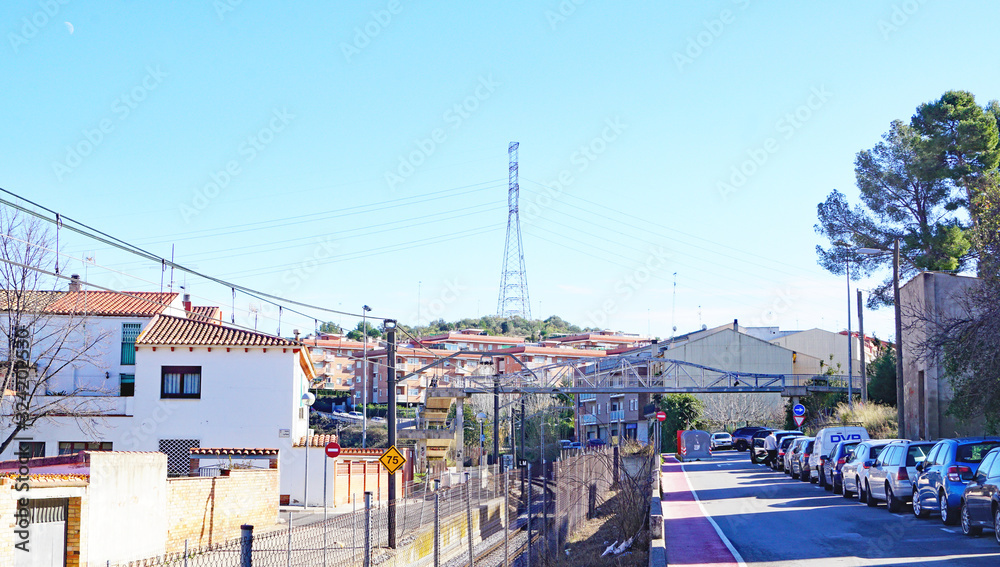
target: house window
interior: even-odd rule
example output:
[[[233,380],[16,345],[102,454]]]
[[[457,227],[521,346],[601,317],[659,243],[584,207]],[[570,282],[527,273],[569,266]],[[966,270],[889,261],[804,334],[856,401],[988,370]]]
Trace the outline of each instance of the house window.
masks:
[[[189,398],[200,399],[201,391],[201,366],[162,366],[161,371],[161,398]]]
[[[134,374],[120,374],[120,397],[134,397]]]
[[[26,453],[32,458],[44,457],[45,447],[45,442],[29,442],[23,441],[19,443],[19,448],[18,455]]]
[[[140,332],[141,326],[139,323],[122,323],[121,365],[135,365],[135,341]]]
[[[61,455],[73,454],[82,451],[112,451],[112,442],[59,442],[58,454]]]

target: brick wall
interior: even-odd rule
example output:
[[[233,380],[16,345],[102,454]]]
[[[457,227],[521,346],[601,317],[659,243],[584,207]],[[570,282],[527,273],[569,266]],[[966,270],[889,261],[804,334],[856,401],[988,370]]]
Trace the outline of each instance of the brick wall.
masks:
[[[0,477],[0,565],[13,565],[16,537],[14,533],[16,521],[14,515],[16,511],[17,504],[14,493],[14,479]]]
[[[241,524],[249,524],[259,528],[275,524],[278,518],[279,488],[278,470],[244,470],[234,469],[228,476],[212,477],[186,477],[167,479],[167,553],[183,550],[185,539],[191,549],[219,543],[239,537]]]

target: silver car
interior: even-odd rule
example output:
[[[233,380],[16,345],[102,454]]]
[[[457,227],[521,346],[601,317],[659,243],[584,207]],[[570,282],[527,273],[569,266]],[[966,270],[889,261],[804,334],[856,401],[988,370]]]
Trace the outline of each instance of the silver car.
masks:
[[[731,449],[733,448],[733,439],[730,433],[724,432],[717,432],[712,435],[710,443],[710,448],[713,450],[717,450],[722,448]]]
[[[917,442],[905,440],[887,444],[869,470],[865,485],[865,491],[868,496],[867,504],[871,507],[877,506],[878,501],[886,501],[889,512],[898,513],[904,504],[911,500],[913,491],[911,481],[917,479],[916,465],[924,461],[935,444],[934,442]]]
[[[843,494],[844,498],[851,498],[857,492],[861,502],[867,502],[867,495],[863,491],[869,470],[872,463],[878,456],[884,447],[899,439],[889,440],[869,440],[861,442],[855,447],[842,467],[843,487]]]
[[[802,455],[808,446],[809,442],[814,441],[815,437],[800,437],[793,443],[792,448],[793,448],[791,457],[790,468],[789,467],[791,478],[798,479],[803,475],[802,464]]]

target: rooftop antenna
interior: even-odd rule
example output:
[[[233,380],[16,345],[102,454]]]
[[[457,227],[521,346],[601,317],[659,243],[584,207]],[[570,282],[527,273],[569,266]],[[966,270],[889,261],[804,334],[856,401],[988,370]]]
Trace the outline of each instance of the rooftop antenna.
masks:
[[[672,310],[672,332],[671,337],[675,336],[677,330],[676,321],[676,305],[677,283],[677,272],[673,272],[673,287]]]
[[[170,278],[169,291],[172,292],[174,283],[174,254],[175,246],[173,243],[171,246],[171,261]]]

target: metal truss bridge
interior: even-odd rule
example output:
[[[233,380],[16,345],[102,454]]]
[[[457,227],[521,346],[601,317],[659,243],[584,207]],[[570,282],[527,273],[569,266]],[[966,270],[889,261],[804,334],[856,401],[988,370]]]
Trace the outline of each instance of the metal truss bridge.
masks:
[[[750,373],[722,370],[690,362],[642,355],[623,355],[596,360],[589,359],[551,364],[528,369],[522,362],[523,369],[517,372],[486,375],[473,374],[464,378],[466,394],[493,393],[496,385],[503,394],[559,394],[636,393],[779,393],[785,396],[801,396],[819,392],[848,392],[846,375],[811,375]],[[854,376],[852,387],[859,392],[862,385],[862,376]],[[479,354],[483,355],[516,357],[495,352]],[[451,387],[464,387],[453,383]]]

